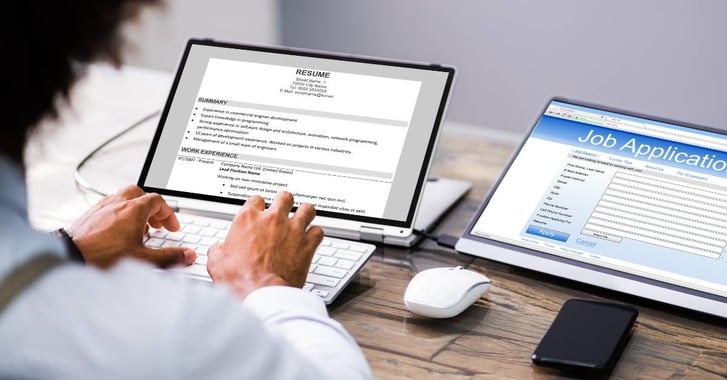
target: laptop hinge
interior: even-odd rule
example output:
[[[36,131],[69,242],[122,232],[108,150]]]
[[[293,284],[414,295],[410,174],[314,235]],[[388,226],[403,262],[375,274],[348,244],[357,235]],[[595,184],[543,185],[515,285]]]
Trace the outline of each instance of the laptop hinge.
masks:
[[[178,203],[176,200],[172,200],[166,199],[165,200],[169,206],[175,213],[178,212],[179,212],[179,208]]]
[[[384,240],[383,229],[379,228],[368,227],[362,226],[360,229],[360,240],[363,241],[378,243],[383,243]]]

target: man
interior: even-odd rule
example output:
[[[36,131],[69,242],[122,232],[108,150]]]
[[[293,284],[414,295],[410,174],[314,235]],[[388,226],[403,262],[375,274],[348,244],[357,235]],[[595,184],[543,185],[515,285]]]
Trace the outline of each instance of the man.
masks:
[[[0,129],[0,284],[18,273],[18,269],[39,257],[63,257],[65,263],[54,267],[12,297],[0,313],[0,378],[149,379],[205,379],[370,378],[370,371],[358,346],[341,325],[329,318],[321,300],[299,289],[303,285],[313,253],[323,237],[321,228],[308,226],[316,213],[311,205],[303,205],[289,218],[294,201],[290,193],[280,192],[267,210],[263,198],[251,197],[235,218],[224,242],[209,249],[208,271],[218,286],[206,286],[171,275],[164,276],[153,272],[148,263],[164,266],[193,263],[195,252],[185,248],[147,249],[141,239],[148,225],[176,231],[180,226],[173,212],[158,194],[147,194],[132,185],[101,201],[69,228],[72,240],[86,264],[70,263],[70,253],[57,238],[32,229],[27,218],[27,203],[23,169],[23,153],[26,140],[43,117],[55,115],[55,104],[66,97],[85,64],[101,57],[119,63],[119,24],[136,16],[141,6],[154,0],[49,0],[14,2],[4,5],[1,27],[10,41],[1,64],[5,75],[2,97],[4,126]],[[0,289],[0,304],[3,294],[11,294],[6,282]]]

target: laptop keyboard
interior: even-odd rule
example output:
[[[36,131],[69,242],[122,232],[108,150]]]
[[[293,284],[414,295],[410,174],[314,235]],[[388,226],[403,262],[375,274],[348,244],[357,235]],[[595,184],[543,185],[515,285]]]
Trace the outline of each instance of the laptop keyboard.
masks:
[[[375,246],[371,244],[328,237],[325,237],[315,253],[303,289],[317,295],[323,299],[326,304],[330,304],[341,292],[352,279],[363,267],[375,250]],[[145,238],[146,246],[154,248],[183,246],[193,248],[197,254],[196,262],[190,266],[171,269],[173,271],[182,272],[197,280],[212,281],[206,269],[208,251],[210,246],[224,240],[230,225],[230,221],[186,214],[177,214],[181,227],[179,231],[171,232],[164,229],[151,229]]]

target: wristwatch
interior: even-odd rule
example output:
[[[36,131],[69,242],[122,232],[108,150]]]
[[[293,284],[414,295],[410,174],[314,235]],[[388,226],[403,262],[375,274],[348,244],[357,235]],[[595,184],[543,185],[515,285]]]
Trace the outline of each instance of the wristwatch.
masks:
[[[74,243],[72,234],[67,230],[62,227],[54,231],[53,230],[53,235],[58,238],[61,239],[70,257],[74,261],[84,263],[85,260],[78,246]]]

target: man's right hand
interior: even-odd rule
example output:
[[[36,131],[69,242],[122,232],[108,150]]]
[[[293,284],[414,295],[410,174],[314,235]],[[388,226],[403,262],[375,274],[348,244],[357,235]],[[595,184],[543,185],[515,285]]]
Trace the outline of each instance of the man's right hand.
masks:
[[[294,204],[292,193],[279,191],[270,207],[266,211],[264,199],[258,196],[250,197],[236,216],[223,243],[212,246],[209,251],[207,269],[214,281],[230,285],[237,295],[243,298],[254,290],[264,286],[279,285],[303,287],[315,250],[323,239],[323,230],[319,227],[308,227],[315,216],[313,205],[303,203],[290,218],[289,214]]]

